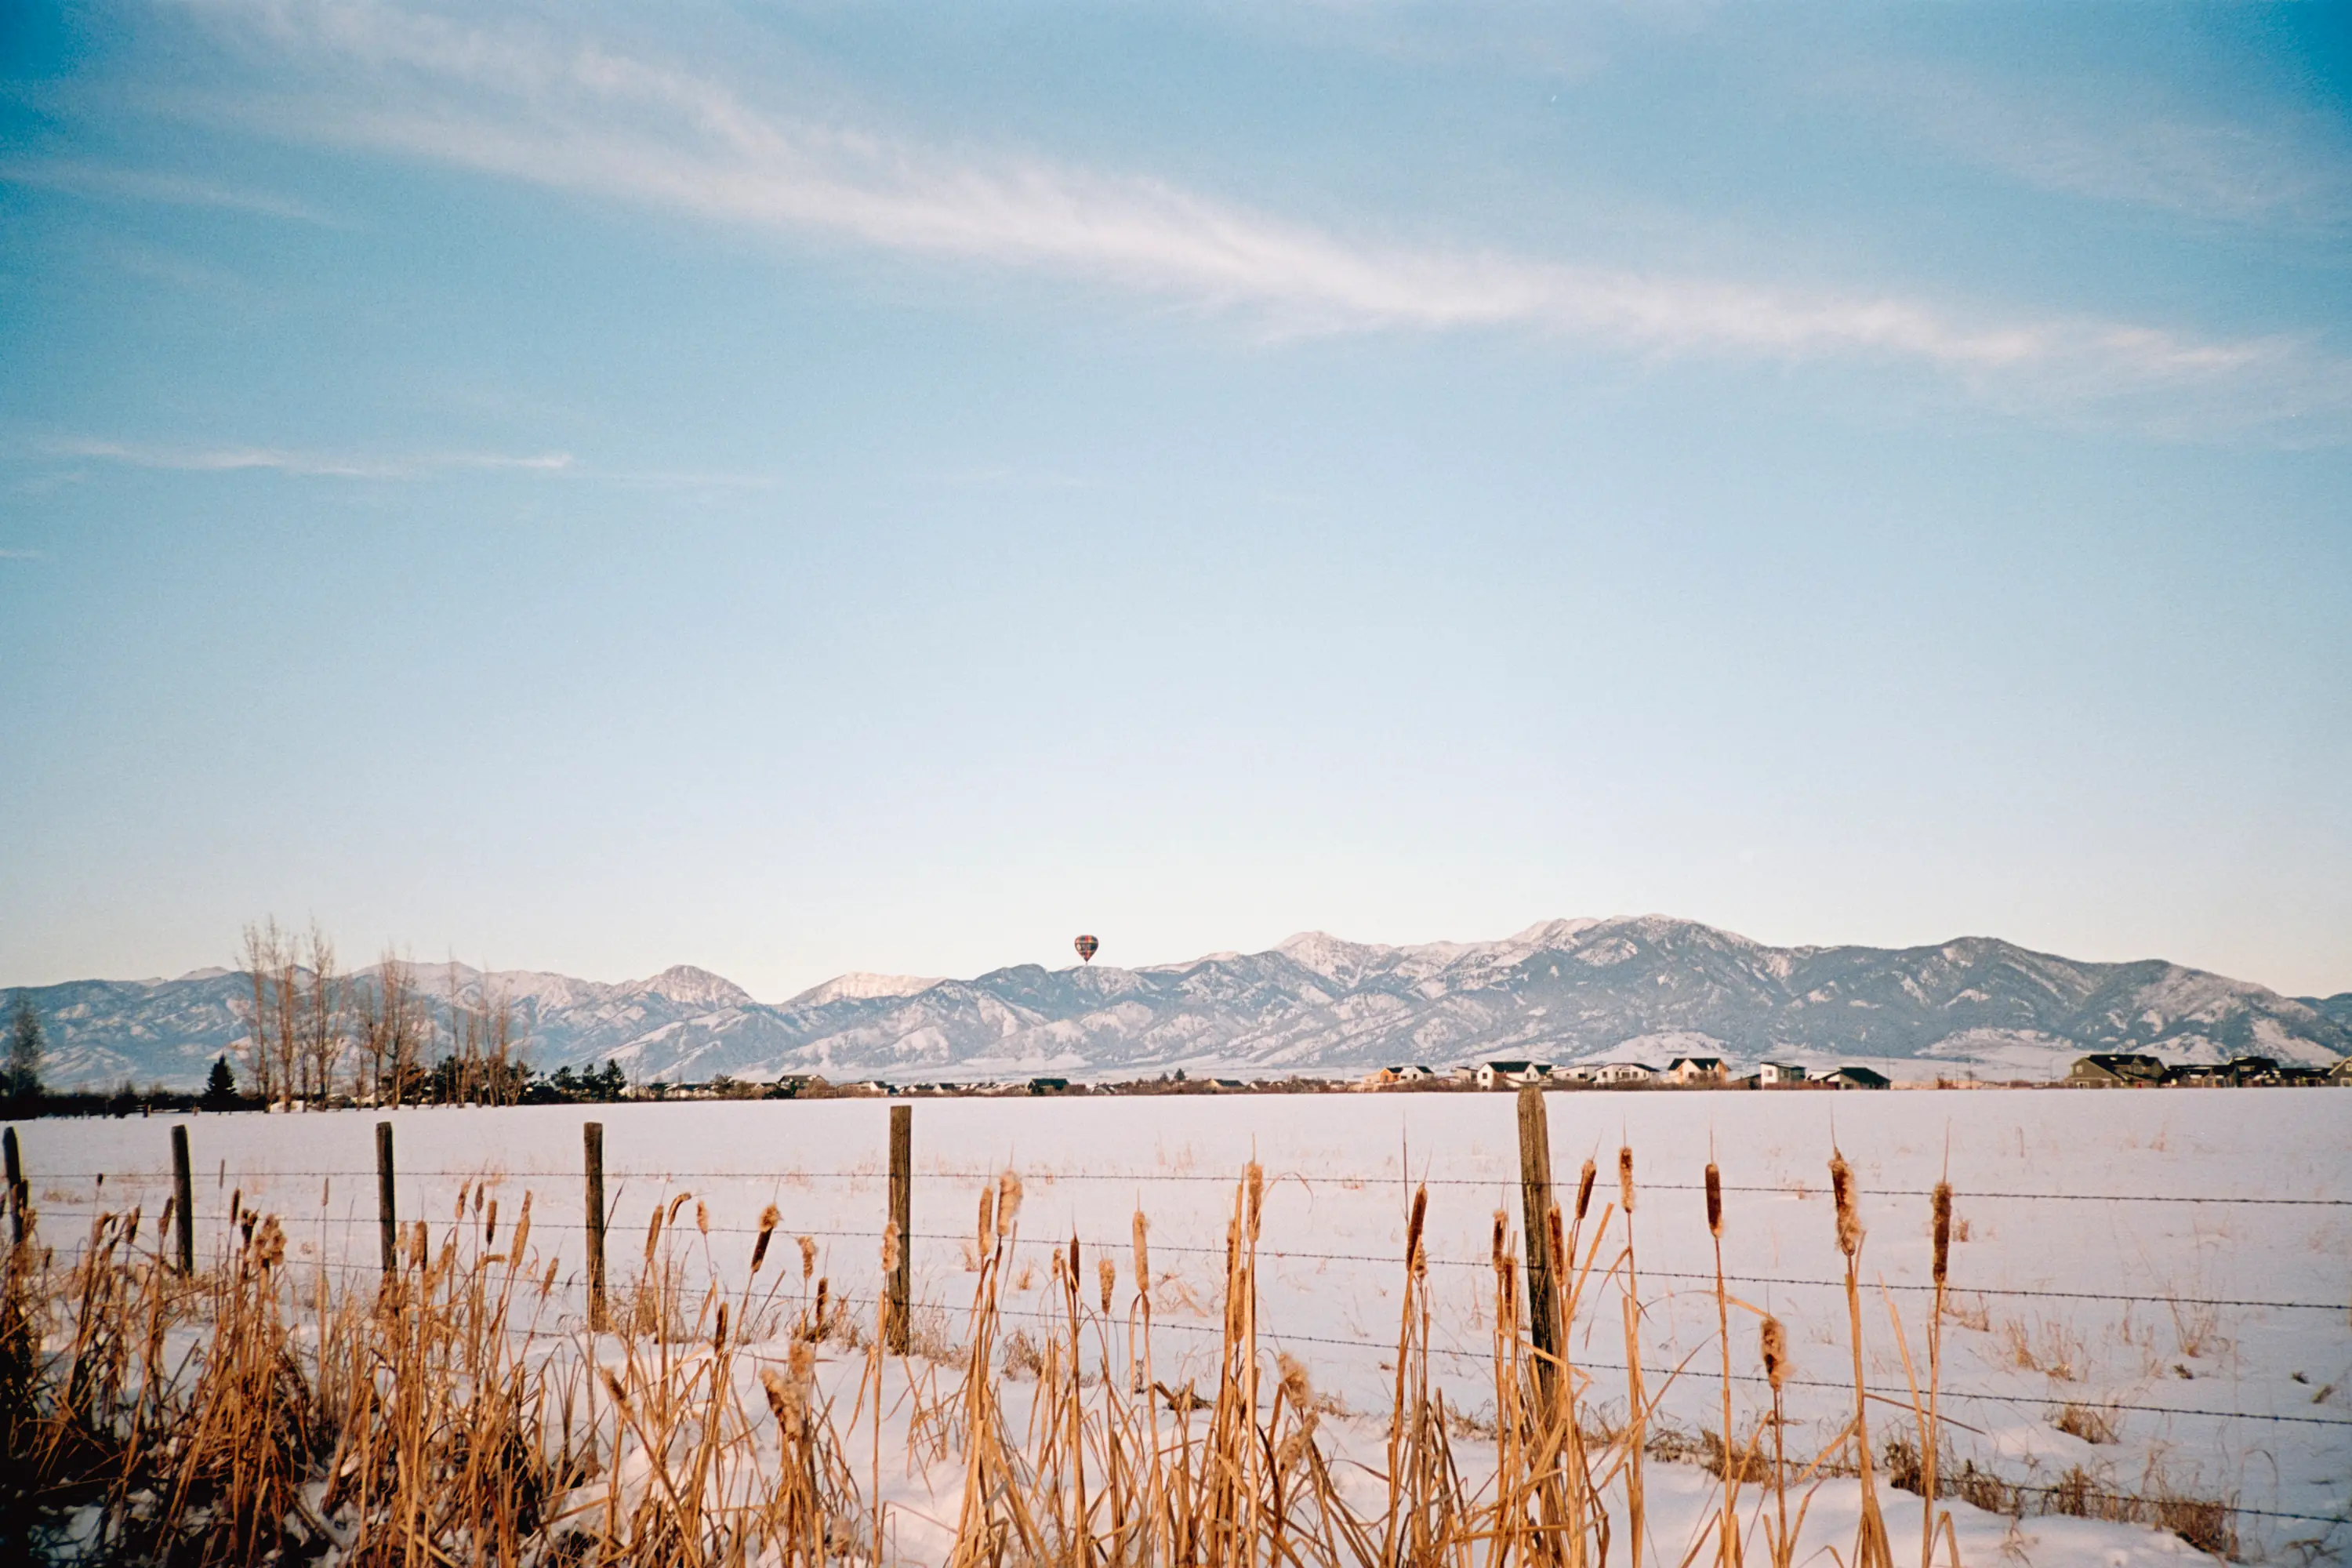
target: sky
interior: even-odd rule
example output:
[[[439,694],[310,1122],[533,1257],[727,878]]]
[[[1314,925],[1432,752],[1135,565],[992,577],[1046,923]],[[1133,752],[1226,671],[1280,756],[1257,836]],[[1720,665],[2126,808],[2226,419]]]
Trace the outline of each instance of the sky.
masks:
[[[233,962],[247,921],[320,922],[352,963],[384,951],[619,980],[691,962],[775,1001],[844,970],[940,975],[1070,961],[1080,931],[1125,965],[1263,948],[1307,928],[1381,942],[1495,938],[1549,917],[1667,911],[1779,943],[1916,944],[1980,933],[2088,960],[2168,958],[2310,995],[2352,988],[2352,29],[2333,6],[1533,6],[203,4],[0,7],[0,984],[154,976]]]

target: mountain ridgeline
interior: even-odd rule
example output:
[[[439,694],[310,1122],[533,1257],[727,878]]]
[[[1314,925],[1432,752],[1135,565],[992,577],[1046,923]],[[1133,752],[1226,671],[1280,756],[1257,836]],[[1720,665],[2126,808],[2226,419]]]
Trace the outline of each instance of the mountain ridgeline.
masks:
[[[1652,917],[1549,921],[1498,942],[1391,947],[1303,933],[1269,951],[1145,968],[1010,966],[967,981],[846,974],[782,1004],[763,1005],[717,974],[682,965],[644,981],[607,984],[542,973],[421,965],[416,979],[429,998],[503,993],[514,1005],[528,1059],[541,1071],[614,1061],[634,1079],[672,1081],[806,1074],[909,1082],[1051,1074],[1078,1076],[1349,1074],[1389,1064],[1529,1058],[1557,1062],[1717,1054],[1737,1060],[1910,1059],[1922,1073],[2045,1079],[2085,1050],[2133,1050],[2193,1062],[2253,1053],[2317,1066],[2352,1053],[2352,995],[2305,1000],[2160,961],[2083,963],[1978,937],[1919,948],[1770,947],[1694,921]],[[244,1037],[242,973],[217,970],[161,982],[80,982],[26,989],[49,1031],[48,1080],[61,1087],[152,1082],[191,1088]]]

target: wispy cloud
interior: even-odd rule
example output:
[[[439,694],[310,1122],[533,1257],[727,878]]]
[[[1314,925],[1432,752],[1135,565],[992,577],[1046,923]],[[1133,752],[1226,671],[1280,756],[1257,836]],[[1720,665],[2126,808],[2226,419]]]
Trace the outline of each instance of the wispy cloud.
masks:
[[[331,227],[344,226],[338,220],[305,204],[268,193],[238,188],[169,174],[71,160],[12,158],[0,160],[0,183],[50,189],[85,197],[223,209]]]
[[[68,438],[43,443],[43,449],[57,456],[105,460],[144,468],[205,473],[271,471],[293,476],[379,481],[414,479],[451,471],[511,470],[554,473],[571,468],[573,460],[569,454],[511,455],[475,453],[434,453],[389,458],[366,457],[266,447],[229,446],[194,447],[137,444],[91,438]]]
[[[793,119],[761,108],[711,77],[526,27],[492,28],[378,5],[241,12],[299,73],[310,89],[244,108],[294,134],[378,148],[491,174],[800,237],[913,256],[1058,273],[1213,310],[1246,312],[1271,333],[1501,329],[1641,354],[1726,356],[1783,363],[1847,359],[1925,368],[2002,405],[2096,417],[2104,408],[2161,422],[2189,403],[2183,428],[2209,431],[2219,409],[2238,427],[2319,418],[2340,425],[2352,406],[2352,368],[2291,337],[2210,339],[2148,324],[1963,310],[1900,293],[1811,289],[1524,256],[1477,247],[1367,242],[1143,177],[1106,174],[1033,157],[981,157]]]
[[[1954,155],[2041,190],[2162,212],[2204,223],[2305,230],[2338,227],[2352,218],[2352,149],[2292,112],[2274,110],[2259,123],[2224,117],[2169,100],[2151,83],[2112,85],[2102,98],[2026,79],[1996,80],[1915,63],[1874,61],[1868,70],[1848,73],[1834,83],[1839,93],[1864,100],[1919,130]]]

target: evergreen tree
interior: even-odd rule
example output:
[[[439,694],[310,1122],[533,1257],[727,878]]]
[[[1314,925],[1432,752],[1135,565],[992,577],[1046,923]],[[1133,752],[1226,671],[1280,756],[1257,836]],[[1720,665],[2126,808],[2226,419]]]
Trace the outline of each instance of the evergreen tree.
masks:
[[[5,1092],[12,1099],[33,1099],[41,1095],[40,1069],[45,1042],[40,1020],[28,994],[19,991],[10,1022],[5,1079]]]
[[[203,1109],[214,1110],[232,1110],[237,1107],[239,1100],[234,1071],[224,1057],[217,1058],[210,1071],[205,1089],[200,1102]]]

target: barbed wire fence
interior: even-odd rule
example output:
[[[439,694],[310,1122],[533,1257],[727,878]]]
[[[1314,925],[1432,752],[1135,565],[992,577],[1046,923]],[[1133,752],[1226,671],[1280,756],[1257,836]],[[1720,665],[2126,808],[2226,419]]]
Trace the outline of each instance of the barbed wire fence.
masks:
[[[426,1218],[400,1213],[401,1185],[420,1181],[507,1184],[581,1180],[588,1193],[587,1212],[605,1215],[604,1225],[535,1217],[532,1232],[555,1231],[583,1239],[583,1267],[566,1278],[565,1289],[593,1291],[585,1320],[604,1321],[604,1244],[615,1228],[618,1194],[635,1182],[664,1187],[721,1182],[885,1184],[890,1212],[907,1214],[917,1184],[970,1186],[998,1182],[1001,1171],[940,1167],[917,1172],[903,1131],[892,1140],[887,1163],[865,1168],[810,1171],[796,1164],[761,1168],[604,1167],[600,1123],[593,1122],[582,1172],[503,1172],[488,1161],[471,1168],[397,1167],[386,1122],[377,1123],[377,1163],[370,1167],[231,1169],[221,1161],[214,1183],[241,1195],[249,1182],[374,1183],[379,1201],[375,1215],[316,1214],[299,1223],[379,1232],[383,1262],[320,1257],[299,1265],[349,1279],[377,1279],[396,1264],[399,1226]],[[5,1131],[6,1203],[15,1234],[22,1238],[31,1215],[46,1210],[118,1212],[107,1190],[166,1188],[179,1226],[177,1268],[194,1272],[193,1172],[184,1122],[172,1142],[173,1167],[163,1169],[25,1171],[14,1127]],[[2352,1325],[2352,1301],[1954,1283],[1948,1296],[2216,1310],[2258,1310],[2331,1315]],[[2352,1195],[2187,1193],[2090,1193],[1954,1188],[1952,1202],[2352,1210]],[[2102,1411],[2245,1425],[2352,1433],[2352,1416],[2158,1403],[2084,1395]],[[2010,1499],[2109,1505],[2113,1517],[2143,1518],[2166,1499],[2082,1487],[2000,1481]],[[1234,1190],[1235,1175],[1190,1172],[1051,1170],[1039,1174],[1052,1183],[1108,1184],[1141,1188],[1207,1185]],[[1318,1170],[1312,1181],[1349,1187],[1389,1185],[1507,1189],[1512,1178]],[[1403,1268],[1402,1255],[1260,1247],[1255,1258],[1279,1262]],[[874,1309],[877,1322],[908,1323],[910,1307],[903,1276],[882,1294],[832,1293],[835,1304]],[[1394,1354],[1393,1339],[1280,1331],[1268,1326],[1269,1342]],[[2064,1397],[1944,1386],[1938,1397],[1986,1405],[2048,1409]],[[1845,1279],[1724,1271],[1725,1287],[1846,1289]],[[2259,1508],[2230,1501],[2220,1505],[2237,1517],[2343,1527],[2352,1517]],[[883,1229],[879,1217],[868,1229],[793,1227],[794,1237],[874,1243]],[[1813,1195],[1804,1184],[1723,1184],[1719,1193],[1783,1197]],[[1716,1286],[1716,1272],[1643,1267],[1641,1279]],[[1217,1337],[1225,1331],[1215,1322],[1154,1318],[1155,1332]],[[1226,1248],[1154,1240],[1153,1253],[1223,1258]],[[1493,1258],[1424,1257],[1429,1268],[1489,1272]],[[1644,1179],[1633,1183],[1636,1194],[1703,1192],[1703,1184]],[[908,1231],[906,1240],[940,1245],[970,1243],[969,1231]],[[1783,1385],[1853,1394],[1851,1383],[1783,1375]],[[1933,1188],[1872,1188],[1873,1201],[1933,1198]],[[1060,1324],[1061,1314],[999,1305],[1003,1319]],[[1429,1354],[1480,1363],[1493,1352],[1430,1344]],[[712,1222],[697,1228],[709,1234],[756,1237],[761,1226]],[[1890,1292],[1935,1292],[1934,1284],[1878,1279],[1872,1288]],[[1118,1253],[1129,1241],[1073,1235],[1089,1251]],[[1625,1364],[1579,1356],[1580,1371],[1623,1373]],[[215,1241],[230,1233],[235,1215],[210,1220]],[[89,1197],[62,1194],[60,1184],[90,1184]],[[1731,1382],[1766,1384],[1764,1374],[1731,1373]],[[1872,1391],[1867,1396],[1907,1407],[1909,1402]],[[912,1107],[890,1108],[901,1130]],[[665,1192],[651,1205],[661,1210],[676,1196]],[[611,1207],[604,1202],[605,1184],[616,1184]],[[47,1185],[42,1201],[32,1196],[36,1179]]]

